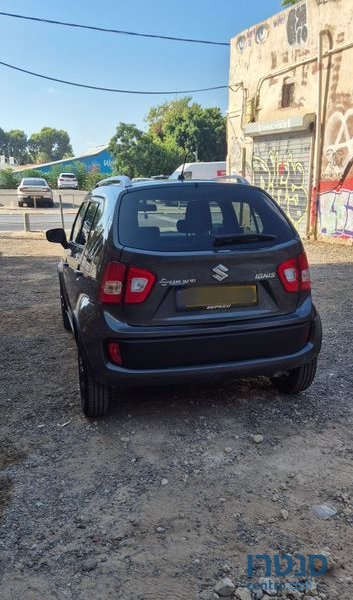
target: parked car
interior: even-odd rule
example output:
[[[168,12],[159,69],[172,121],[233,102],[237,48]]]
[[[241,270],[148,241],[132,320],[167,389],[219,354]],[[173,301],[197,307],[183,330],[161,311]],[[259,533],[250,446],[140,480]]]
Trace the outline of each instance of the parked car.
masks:
[[[226,174],[226,161],[215,161],[213,162],[198,162],[181,164],[170,176],[170,179],[178,179],[182,173],[185,180],[204,179],[208,180],[227,175]]]
[[[74,332],[78,350],[78,370],[83,413],[92,418],[107,413],[113,389],[122,394],[123,385],[141,385],[198,381],[229,376],[267,376],[281,392],[295,394],[307,389],[314,379],[322,335],[320,318],[312,302],[309,266],[300,237],[283,211],[264,190],[245,184],[209,182],[148,182],[135,185],[122,177],[120,182],[100,186],[87,195],[78,212],[68,240],[63,229],[53,229],[46,232],[48,241],[62,244],[65,250],[58,268],[63,327]],[[182,201],[179,208],[174,208],[175,199]]]
[[[53,198],[53,193],[45,178],[29,177],[22,179],[17,189],[18,206],[23,207],[24,205],[28,206],[44,206],[51,207],[54,205]]]
[[[57,181],[57,185],[58,189],[73,189],[77,190],[78,188],[78,181],[76,175],[72,173],[61,173],[58,178]]]

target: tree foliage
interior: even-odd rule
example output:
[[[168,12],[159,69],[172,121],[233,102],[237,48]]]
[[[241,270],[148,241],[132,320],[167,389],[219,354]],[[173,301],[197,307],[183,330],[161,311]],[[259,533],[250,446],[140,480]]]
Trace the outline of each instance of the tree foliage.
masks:
[[[295,5],[299,0],[282,0],[282,5],[286,7],[289,6]]]
[[[29,139],[23,130],[15,129],[7,132],[0,128],[0,154],[5,155],[8,159],[10,156],[15,158],[18,164],[25,164],[31,161],[38,163],[59,160],[67,156],[72,156],[72,149],[69,136],[66,131],[45,127],[40,132],[32,134]]]
[[[40,132],[32,134],[28,142],[29,151],[35,162],[42,162],[44,157],[44,162],[51,161],[61,160],[65,154],[70,153],[72,156],[72,149],[69,136],[67,132],[63,130],[59,130],[49,127],[43,127]]]
[[[226,121],[218,107],[210,108],[204,108],[196,103],[191,103],[191,97],[186,97],[179,100],[167,102],[150,110],[146,119],[150,133],[162,142],[170,142],[188,152],[200,161],[211,161],[224,160],[226,156]]]
[[[109,148],[114,158],[114,169],[116,173],[123,173],[132,177],[157,175],[162,173],[169,174],[183,161],[186,155],[189,160],[211,161],[224,160],[226,155],[226,122],[219,108],[203,108],[200,104],[192,103],[190,96],[151,108],[146,118],[147,131],[143,132],[133,124],[121,123],[117,126],[116,132],[111,140]]]
[[[4,154],[6,153],[7,135],[5,131],[1,128],[0,129],[0,154]]]
[[[120,123],[117,127],[116,132],[110,142],[109,149],[113,156],[114,160],[114,172],[127,175],[131,177],[149,176],[164,173],[169,173],[179,164],[182,159],[182,152],[175,146],[162,143],[151,135],[140,130],[133,124]]]
[[[17,130],[11,130],[6,133],[6,145],[7,149],[6,152],[7,156],[13,156],[19,164],[25,164],[29,160],[29,156],[27,147],[28,141],[27,137],[24,131],[16,129]]]

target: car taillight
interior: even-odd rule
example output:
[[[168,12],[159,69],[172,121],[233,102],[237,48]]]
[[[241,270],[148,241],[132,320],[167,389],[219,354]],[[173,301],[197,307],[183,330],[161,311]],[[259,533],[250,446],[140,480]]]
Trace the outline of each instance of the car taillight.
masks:
[[[119,304],[122,302],[123,294],[123,288],[126,268],[123,264],[116,262],[111,262],[106,265],[101,282],[99,298],[102,303],[112,303]]]
[[[152,288],[156,278],[154,274],[148,271],[135,267],[130,266],[128,269],[127,281],[124,299],[126,303],[140,303],[145,301],[149,294]]]
[[[117,262],[109,262],[105,268],[101,282],[99,299],[103,303],[112,303],[119,304],[123,302],[127,304],[144,302],[148,296],[156,279],[155,275],[149,271],[132,266],[126,266]]]
[[[302,291],[311,289],[310,271],[305,251],[299,255],[280,264],[277,268],[277,272],[285,290],[289,293]]]

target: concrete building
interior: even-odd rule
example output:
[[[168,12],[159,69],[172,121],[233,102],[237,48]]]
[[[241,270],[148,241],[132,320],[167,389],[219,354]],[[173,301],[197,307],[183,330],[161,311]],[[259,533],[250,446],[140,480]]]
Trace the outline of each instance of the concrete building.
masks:
[[[63,172],[69,168],[73,167],[75,164],[80,163],[85,166],[87,171],[98,170],[102,173],[109,174],[112,172],[112,156],[108,150],[108,146],[99,146],[85,153],[66,159],[40,164],[23,165],[16,168],[16,171],[26,170],[30,168],[46,173],[50,172],[52,168],[59,165]]]
[[[320,237],[353,238],[353,0],[305,0],[234,37],[231,41],[229,106],[227,124],[228,148],[227,173],[242,172],[256,184],[267,189],[285,210],[301,233]]]

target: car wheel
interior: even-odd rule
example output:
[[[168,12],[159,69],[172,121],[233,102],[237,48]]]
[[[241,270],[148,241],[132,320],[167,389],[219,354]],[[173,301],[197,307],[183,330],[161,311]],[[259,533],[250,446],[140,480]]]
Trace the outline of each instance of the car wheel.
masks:
[[[21,207],[23,207],[23,202],[18,202],[18,206]]]
[[[70,321],[68,317],[67,310],[67,306],[61,284],[60,287],[60,297],[61,309],[63,325],[66,330],[72,332]]]
[[[282,392],[288,394],[297,394],[304,391],[310,387],[315,377],[317,366],[317,358],[311,361],[278,377],[271,378],[271,381],[274,386]]]
[[[99,417],[108,414],[111,397],[111,390],[109,387],[94,380],[91,371],[87,362],[80,344],[78,344],[78,361],[79,381],[82,412],[88,417]]]

